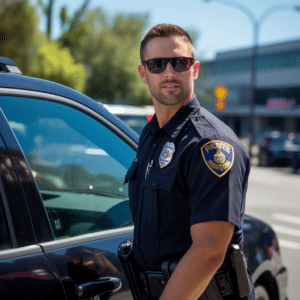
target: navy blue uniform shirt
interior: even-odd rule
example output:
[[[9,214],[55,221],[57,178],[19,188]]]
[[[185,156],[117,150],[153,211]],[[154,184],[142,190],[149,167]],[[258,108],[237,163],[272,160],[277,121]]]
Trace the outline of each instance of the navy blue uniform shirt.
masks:
[[[233,131],[225,124],[202,107],[195,96],[181,108],[164,127],[160,129],[155,115],[141,133],[137,155],[126,175],[126,181],[129,181],[129,196],[134,226],[134,256],[140,266],[143,270],[160,270],[162,261],[171,260],[179,260],[190,247],[192,243],[190,232],[190,226],[198,223],[212,221],[226,221],[235,225],[235,229],[231,243],[238,243],[242,247],[243,238],[241,229],[245,207],[245,197],[250,167],[249,156]]]

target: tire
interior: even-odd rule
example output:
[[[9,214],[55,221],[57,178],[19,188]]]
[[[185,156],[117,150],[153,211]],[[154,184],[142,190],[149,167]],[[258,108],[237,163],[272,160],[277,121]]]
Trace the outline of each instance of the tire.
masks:
[[[256,284],[254,289],[255,291],[255,299],[258,300],[271,300],[267,290],[263,285],[257,284]]]

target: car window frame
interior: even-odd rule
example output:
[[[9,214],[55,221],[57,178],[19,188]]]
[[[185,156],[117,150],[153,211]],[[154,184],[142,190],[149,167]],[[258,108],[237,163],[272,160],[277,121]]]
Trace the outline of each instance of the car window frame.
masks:
[[[10,96],[26,98],[34,98],[42,101],[44,100],[59,103],[74,108],[91,117],[106,127],[119,137],[135,151],[137,151],[137,142],[111,121],[101,114],[88,106],[70,98],[66,98],[65,96],[61,96],[39,91],[10,88],[0,88],[0,96]],[[42,218],[38,218],[32,215],[30,208],[37,202],[42,205],[45,217],[49,226],[47,229],[47,238],[42,238],[38,234],[35,241],[42,246],[42,244],[48,249],[52,249],[61,247],[65,240],[71,240],[64,243],[67,245],[77,244],[78,242],[89,241],[116,236],[130,234],[133,232],[133,226],[129,226],[125,228],[116,228],[102,232],[98,232],[76,237],[64,238],[55,241],[53,236],[40,192],[35,180],[33,176],[31,176],[31,183],[34,187],[36,193],[34,199],[30,196],[26,195],[26,191],[24,191],[26,202],[29,208],[29,213],[33,223],[33,228],[34,234],[40,226],[39,223]],[[27,167],[31,175],[32,175],[31,169],[23,152],[22,148],[18,142],[19,150],[21,151]],[[14,134],[15,139],[17,139]]]
[[[10,210],[9,206],[4,187],[1,176],[0,179],[0,205],[4,206],[3,207],[3,210],[5,221],[7,225],[7,233],[9,236],[11,244],[11,248],[9,249],[1,250],[0,253],[7,250],[14,249],[18,247],[16,234],[14,229],[13,220]],[[1,261],[1,257],[0,255],[0,259]]]
[[[20,157],[23,163],[24,156],[20,149],[13,131],[10,127],[4,113],[0,107],[0,139],[1,155],[5,156],[4,166],[10,177],[9,181],[2,173],[0,179],[1,199],[3,207],[8,228],[8,233],[10,236],[12,250],[21,247],[29,246],[35,243],[36,241],[32,225],[32,221],[29,213],[25,195],[24,193],[24,189],[21,184],[17,169],[16,164],[16,161],[20,162]],[[19,211],[15,209],[17,204]],[[13,200],[8,202],[8,198]],[[19,163],[19,165],[25,165]]]

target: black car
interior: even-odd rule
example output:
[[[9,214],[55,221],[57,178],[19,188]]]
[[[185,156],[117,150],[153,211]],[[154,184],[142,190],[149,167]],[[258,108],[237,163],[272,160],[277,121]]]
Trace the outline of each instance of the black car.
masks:
[[[129,285],[117,255],[117,247],[123,241],[132,237],[133,227],[124,177],[137,150],[138,135],[119,119],[110,113],[100,104],[78,92],[58,84],[21,75],[13,62],[8,59],[0,58],[0,223],[0,298],[4,300],[61,299],[79,299],[82,285],[93,287],[89,299],[108,299],[111,293],[111,299],[132,300]],[[282,264],[280,251],[275,232],[267,224],[246,215],[243,227],[245,234],[245,253],[259,299],[287,299],[287,270]]]
[[[298,171],[300,168],[300,134],[296,134],[294,137],[293,142],[293,150],[292,165],[292,169],[293,173],[298,173]]]
[[[295,134],[291,132],[292,133],[285,133],[277,131],[266,131],[259,136],[256,141],[258,148],[258,164],[261,166],[273,166],[288,167],[292,165],[292,161],[295,154],[295,150],[298,149],[296,152],[300,152],[298,148],[295,144]]]

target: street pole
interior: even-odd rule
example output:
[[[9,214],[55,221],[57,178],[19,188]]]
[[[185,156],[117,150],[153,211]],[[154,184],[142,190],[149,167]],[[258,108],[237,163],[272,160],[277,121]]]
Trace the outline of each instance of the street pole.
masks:
[[[248,120],[250,140],[249,141],[249,153],[251,157],[251,150],[253,143],[255,139],[255,130],[254,126],[255,120],[255,108],[256,90],[257,74],[257,70],[256,65],[258,60],[259,54],[259,38],[260,28],[263,22],[272,14],[279,11],[286,10],[294,10],[298,12],[300,11],[300,5],[276,5],[272,6],[265,11],[257,18],[253,12],[246,6],[242,4],[235,1],[227,0],[229,1],[215,0],[202,0],[205,2],[216,2],[228,6],[232,7],[241,11],[248,17],[252,24],[253,28],[253,41],[251,57],[250,78],[250,87],[249,110],[249,115]]]

